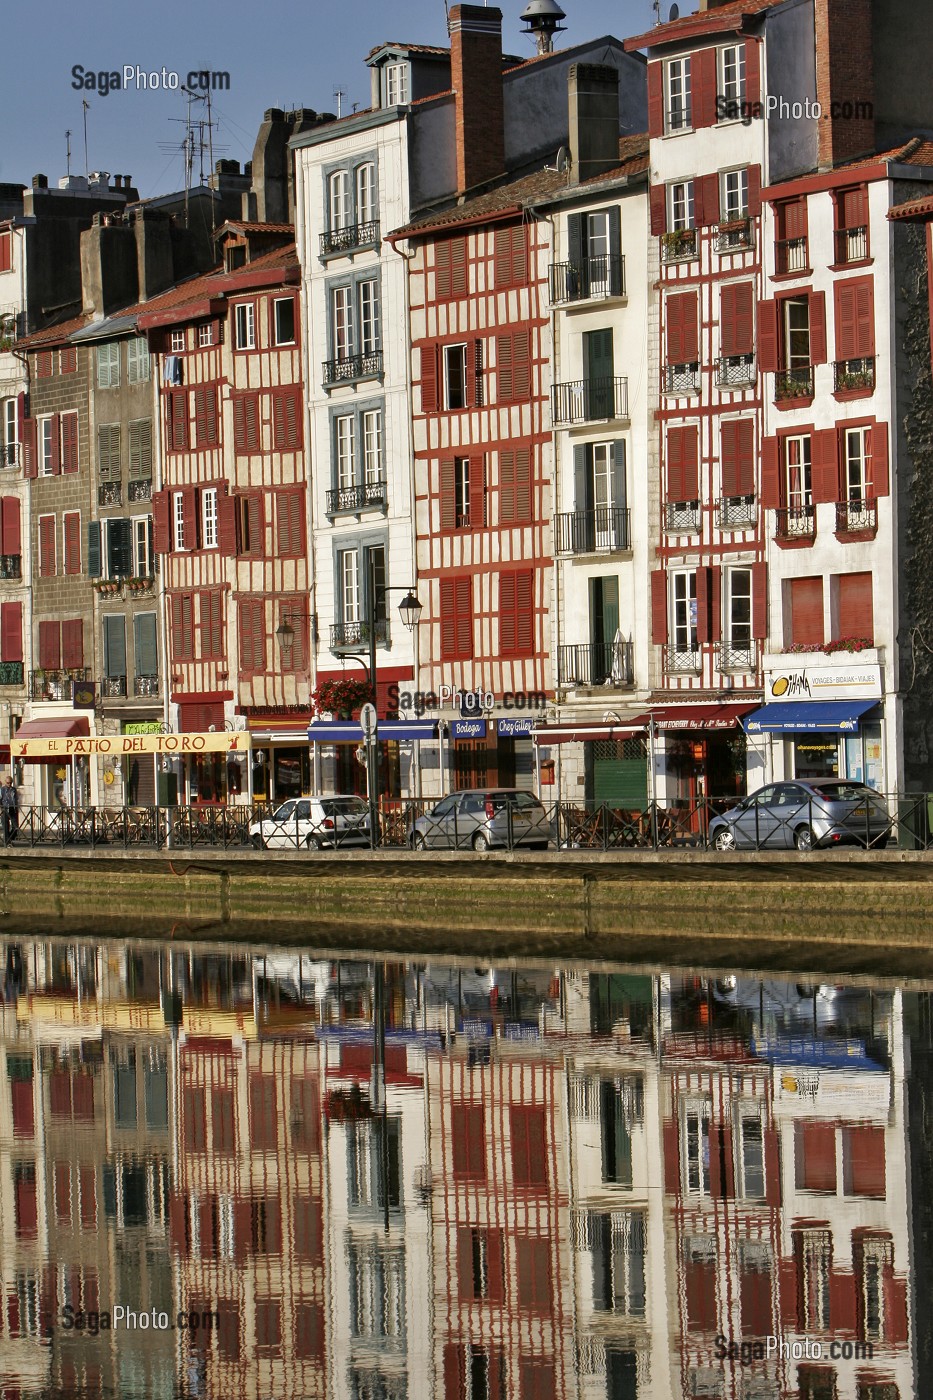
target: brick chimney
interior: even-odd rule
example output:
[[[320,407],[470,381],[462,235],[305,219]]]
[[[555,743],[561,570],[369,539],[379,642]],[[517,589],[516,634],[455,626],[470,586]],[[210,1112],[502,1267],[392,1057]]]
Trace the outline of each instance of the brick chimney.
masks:
[[[856,115],[860,105],[871,110],[874,99],[872,0],[815,0],[814,13],[816,57],[816,97],[823,111],[818,127],[818,161],[820,168],[832,167],[844,161],[872,152],[875,139],[873,116]],[[833,103],[837,104],[838,117],[830,117]]]
[[[501,36],[502,12],[498,8],[461,4],[452,7],[448,16],[451,45],[451,79],[455,97],[456,127],[457,191],[463,193],[503,174],[505,166]]]
[[[572,64],[568,73],[569,134],[573,179],[577,182],[598,176],[618,167],[620,159],[619,146],[620,127],[619,118],[619,71],[610,65]]]

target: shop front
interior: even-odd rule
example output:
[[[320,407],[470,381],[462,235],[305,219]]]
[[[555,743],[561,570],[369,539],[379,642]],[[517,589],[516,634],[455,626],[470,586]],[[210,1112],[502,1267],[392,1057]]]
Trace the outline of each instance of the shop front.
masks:
[[[253,744],[245,792],[253,802],[266,802],[276,805],[291,798],[311,795],[313,776],[311,750],[307,736],[311,714],[304,712],[285,716],[247,714],[247,723]]]
[[[701,810],[707,801],[731,803],[746,792],[749,773],[746,739],[740,720],[756,706],[749,701],[654,707],[643,719],[656,737],[655,762],[659,776],[658,793],[668,805],[696,813],[699,828]]]
[[[450,750],[450,786],[452,791],[491,787],[517,787],[531,790],[534,786],[535,770],[533,735],[535,721],[533,717],[501,717],[452,719],[447,721]]]
[[[314,772],[320,774],[319,791],[366,796],[367,772],[362,727],[356,720],[313,720],[306,728],[307,739],[312,747]],[[424,743],[436,743],[438,736],[438,722],[429,720],[387,720],[379,719],[377,738],[378,784],[380,797],[398,800],[403,796],[402,774],[410,774],[417,768],[414,751]]]
[[[33,800],[39,806],[54,809],[89,806],[96,797],[96,791],[92,793],[92,770],[87,752],[64,753],[57,746],[59,742],[74,739],[89,742],[90,728],[88,716],[83,713],[64,717],[36,716],[22,723],[11,741],[10,750],[11,760],[18,765],[29,765],[32,780]]]

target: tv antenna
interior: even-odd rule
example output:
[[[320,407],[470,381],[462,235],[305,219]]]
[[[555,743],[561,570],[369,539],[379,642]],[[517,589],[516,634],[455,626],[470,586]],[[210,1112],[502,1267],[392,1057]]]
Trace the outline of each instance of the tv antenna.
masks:
[[[336,106],[336,116],[339,120],[342,114],[342,100],[347,95],[345,90],[339,87],[333,90],[333,95]]]
[[[66,141],[66,175],[70,177],[71,153],[71,137],[72,133],[70,129],[65,131]]]
[[[189,212],[189,196],[193,180],[195,159],[198,163],[198,183],[203,186],[205,182],[205,155],[207,155],[207,178],[213,172],[215,147],[213,140],[213,129],[216,124],[213,120],[210,91],[201,94],[183,85],[181,89],[187,96],[187,112],[184,118],[172,118],[168,120],[185,125],[185,131],[181,146],[184,161],[185,217],[187,225]],[[179,149],[175,143],[159,143],[162,150],[172,151]],[[204,104],[202,113],[196,117],[192,111],[195,102]],[[216,227],[216,210],[212,201],[212,228]]]

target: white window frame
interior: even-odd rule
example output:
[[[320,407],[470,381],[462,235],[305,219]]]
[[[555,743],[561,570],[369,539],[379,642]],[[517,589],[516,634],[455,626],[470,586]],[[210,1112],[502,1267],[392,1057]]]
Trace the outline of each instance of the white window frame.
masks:
[[[187,548],[185,536],[184,505],[184,492],[175,490],[172,495],[173,550],[182,551]]]
[[[97,345],[96,352],[97,382],[98,388],[112,388],[119,387],[121,382],[120,369],[120,344],[117,340]]]
[[[864,426],[844,429],[845,502],[854,504],[866,501],[869,495],[870,453],[868,446],[870,427]]]
[[[443,349],[444,404],[447,411],[459,411],[467,407],[467,399],[468,347],[465,342],[458,342],[453,344],[445,345]],[[460,394],[462,402],[453,404],[451,391],[452,383],[451,369],[458,361],[462,366],[462,374],[460,378]]]
[[[213,345],[213,332],[214,328],[212,322],[208,322],[198,325],[198,344],[199,348],[206,348]]]
[[[471,528],[470,507],[470,458],[466,456],[458,456],[454,460],[455,528],[460,529]]]
[[[668,185],[668,216],[669,226],[672,232],[691,231],[695,228],[694,180],[675,181]]]
[[[783,444],[782,465],[785,478],[786,504],[789,510],[809,509],[812,505],[812,441],[809,434],[785,436]],[[794,487],[792,473],[799,472],[799,485]]]
[[[356,209],[356,218],[358,226],[376,222],[376,185],[375,162],[367,161],[357,167],[355,181]]]
[[[360,553],[359,548],[350,548],[339,551],[340,575],[340,600],[341,622],[345,624],[357,624],[362,621],[361,600]]]
[[[150,380],[150,359],[147,341],[145,337],[131,337],[127,343],[127,384],[147,382]]]
[[[335,437],[337,476],[337,489],[342,490],[352,489],[356,480],[356,423],[354,414],[341,414],[335,420]]]
[[[811,330],[809,316],[809,302],[805,295],[785,298],[782,305],[783,356],[783,371],[789,372],[811,368]],[[802,338],[806,334],[807,355],[803,358],[799,351],[791,352],[791,336]],[[801,326],[791,327],[792,312],[806,308],[806,330]]]
[[[711,1125],[712,1118],[711,1104],[708,1099],[688,1100],[683,1107],[681,1122],[683,1175],[683,1186],[686,1193],[693,1195],[709,1195],[710,1181]],[[691,1124],[695,1119],[696,1125],[695,1135],[697,1150],[695,1160],[691,1159]]]
[[[148,515],[131,517],[132,542],[135,576],[142,578],[153,576],[152,559],[150,545],[150,519]]]
[[[729,103],[741,104],[745,99],[746,88],[745,47],[744,42],[732,45],[728,45],[719,50],[718,61],[719,95]]]
[[[39,475],[43,477],[49,477],[55,474],[52,450],[52,414],[38,418],[37,429],[37,438],[39,466]]]
[[[349,171],[344,168],[333,171],[328,178],[328,231],[335,232],[346,230],[352,226],[353,218],[352,190]]]
[[[407,105],[409,101],[409,66],[406,61],[386,64],[385,73],[386,106],[392,106]]]
[[[255,307],[253,302],[243,302],[235,305],[234,309],[235,329],[235,350],[252,350],[256,348],[255,329]]]
[[[764,1141],[765,1127],[760,1105],[741,1105],[733,1116],[737,1119],[739,1127],[737,1154],[738,1177],[742,1196],[747,1199],[762,1200],[766,1199],[767,1183],[767,1169],[765,1158]],[[754,1132],[746,1134],[747,1125],[752,1125],[757,1132],[757,1144],[754,1140]],[[757,1152],[757,1161],[750,1161],[753,1152]],[[760,1191],[757,1187],[759,1183],[755,1176],[760,1176]],[[749,595],[749,608],[752,601]],[[738,571],[730,570],[730,574]]]
[[[377,278],[368,278],[358,282],[359,326],[359,353],[364,356],[372,355],[378,353],[380,346],[379,290]]]
[[[352,286],[343,285],[332,288],[332,311],[333,357],[337,362],[351,358],[354,352],[353,317],[353,299]]]
[[[201,524],[201,542],[203,549],[216,549],[219,543],[218,532],[218,491],[216,487],[202,488],[200,492]]]
[[[370,485],[381,483],[384,479],[383,456],[383,416],[381,407],[363,411],[362,417],[363,459],[363,474],[365,484]]]
[[[698,649],[697,624],[696,569],[680,569],[671,571],[670,577],[671,583],[671,643],[677,652],[694,652]]]
[[[748,167],[744,167],[723,172],[720,179],[721,221],[726,222],[748,217]]]
[[[295,298],[291,297],[275,298],[273,304],[273,325],[274,345],[279,346],[293,346],[296,342]],[[279,314],[279,307],[286,305],[291,307],[292,323],[292,332],[290,338],[284,339],[280,333]]]
[[[692,130],[692,98],[691,59],[688,54],[680,57],[667,60],[664,67],[665,111],[665,133],[670,134]],[[679,116],[675,123],[675,99],[679,105]]]
[[[738,565],[726,569],[726,639],[733,648],[751,648],[753,623],[752,612],[752,565]],[[747,620],[736,617],[736,605],[747,604]],[[735,587],[743,575],[747,577],[747,590]]]
[[[173,330],[170,335],[170,351],[174,354],[184,353],[186,349],[186,330]]]
[[[0,413],[0,468],[17,465],[19,454],[17,449],[19,445],[18,431],[19,427],[18,412],[18,403],[15,396],[2,400],[2,413]]]

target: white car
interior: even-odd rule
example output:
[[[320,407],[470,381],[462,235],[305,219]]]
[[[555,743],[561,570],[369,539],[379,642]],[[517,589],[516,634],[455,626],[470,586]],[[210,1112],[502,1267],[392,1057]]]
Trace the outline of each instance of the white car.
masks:
[[[369,810],[365,800],[355,795],[335,795],[316,798],[294,798],[282,803],[271,816],[251,825],[249,831],[251,842],[256,849],[319,850],[337,848],[370,846]]]

